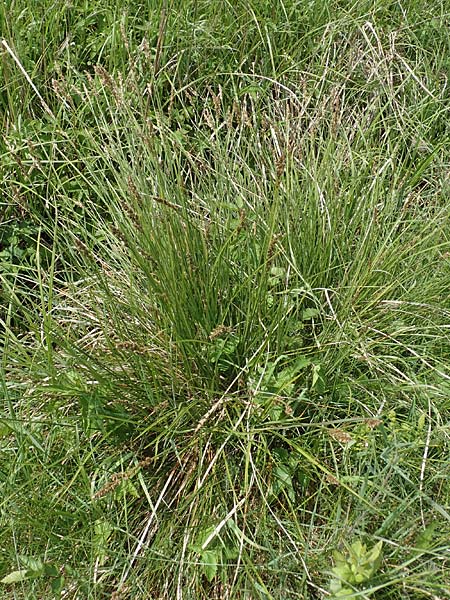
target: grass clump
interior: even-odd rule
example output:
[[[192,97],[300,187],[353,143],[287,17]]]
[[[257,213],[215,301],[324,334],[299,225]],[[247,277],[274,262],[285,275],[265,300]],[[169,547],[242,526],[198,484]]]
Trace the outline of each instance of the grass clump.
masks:
[[[264,598],[445,598],[448,594],[449,515],[448,510],[449,273],[447,15],[444,4],[340,3],[199,2],[76,3],[72,10],[60,2],[37,19],[27,1],[0,8],[6,26],[1,69],[3,216],[0,247],[3,411],[0,428],[2,467],[0,597],[11,598]]]

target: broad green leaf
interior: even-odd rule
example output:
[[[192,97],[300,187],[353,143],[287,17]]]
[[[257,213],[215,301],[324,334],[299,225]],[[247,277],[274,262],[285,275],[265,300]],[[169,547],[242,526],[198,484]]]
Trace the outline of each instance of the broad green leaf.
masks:
[[[358,540],[352,544],[350,548],[350,551],[351,555],[352,555],[358,559],[361,559],[366,553],[366,546],[359,540]]]
[[[302,320],[305,321],[315,317],[319,315],[320,311],[318,309],[314,308],[306,308],[302,313]]]
[[[213,580],[217,573],[218,565],[220,561],[221,557],[221,550],[206,550],[201,553],[201,557],[202,569],[204,574],[210,583]]]
[[[312,383],[311,387],[314,389],[319,379],[320,375],[321,368],[320,364],[318,365],[313,365],[313,370]]]
[[[379,541],[372,549],[368,554],[366,560],[366,562],[371,563],[377,563],[381,556],[383,543],[382,541]]]
[[[338,578],[343,580],[344,581],[349,581],[353,578],[353,574],[351,570],[351,566],[346,562],[343,563],[337,566],[332,569],[332,572],[337,575]]]
[[[1,581],[1,583],[5,584],[9,584],[18,583],[26,580],[29,579],[29,575],[28,577],[29,570],[27,569],[20,569],[22,570],[17,570],[10,573],[4,577]]]
[[[62,591],[64,587],[65,581],[64,577],[61,575],[52,580],[51,585],[52,592],[54,593],[56,597],[60,597]]]
[[[346,561],[346,560],[343,554],[340,552],[336,550],[333,551],[333,556],[336,563],[345,563]]]
[[[256,85],[249,85],[239,90],[238,94],[240,98],[241,97],[246,94],[247,94],[253,97],[253,98],[257,98],[261,93],[261,87]]]
[[[123,500],[126,496],[130,496],[134,498],[139,498],[140,496],[138,491],[136,487],[130,479],[124,479],[120,484],[114,491],[113,495],[115,500]]]
[[[59,570],[54,564],[50,563],[45,563],[44,566],[44,575],[50,577],[58,577],[60,574]]]
[[[28,571],[38,572],[42,574],[44,573],[44,564],[41,559],[36,559],[32,557],[24,555],[19,555],[19,561],[23,567],[28,569]]]
[[[239,550],[235,547],[230,545],[226,545],[222,550],[223,556],[224,559],[229,560],[233,560],[237,558],[239,554]]]
[[[279,373],[274,384],[275,389],[279,392],[283,391],[289,394],[292,392],[293,383],[294,383],[300,371],[311,364],[311,360],[308,358],[303,356],[299,356],[293,364],[286,367]]]
[[[353,594],[354,592],[353,590],[347,587],[343,587],[345,588],[341,588],[338,592],[335,593],[335,597],[342,598],[340,597],[345,597]]]
[[[419,417],[417,425],[417,429],[419,432],[423,430],[425,425],[426,418],[426,414],[425,413],[421,413],[421,414]]]
[[[110,522],[105,519],[98,519],[94,525],[94,537],[93,542],[94,548],[98,557],[99,563],[101,566],[105,563],[107,559],[108,541],[114,529]]]
[[[0,438],[8,436],[11,432],[12,431],[11,429],[5,421],[0,421]]]
[[[429,549],[432,545],[435,532],[438,526],[437,520],[433,521],[418,535],[415,547],[420,550],[425,550]]]

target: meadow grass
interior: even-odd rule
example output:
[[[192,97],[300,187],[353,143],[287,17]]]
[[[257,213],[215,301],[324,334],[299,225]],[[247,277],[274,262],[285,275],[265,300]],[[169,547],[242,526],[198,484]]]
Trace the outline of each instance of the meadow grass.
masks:
[[[374,598],[391,599],[450,598],[449,427],[450,402],[449,69],[449,6],[444,2],[257,0],[49,1],[17,0],[0,6],[2,37],[0,105],[3,134],[1,142],[0,310],[2,411],[0,422],[0,598],[145,600]]]

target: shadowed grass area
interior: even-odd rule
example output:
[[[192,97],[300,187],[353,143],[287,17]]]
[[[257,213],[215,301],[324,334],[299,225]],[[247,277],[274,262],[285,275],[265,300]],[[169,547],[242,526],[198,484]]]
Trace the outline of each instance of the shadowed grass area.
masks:
[[[40,2],[19,1],[0,8],[3,24],[0,101],[3,130],[0,151],[2,191],[0,237],[1,416],[0,598],[185,599],[448,598],[449,580],[449,325],[450,309],[448,29],[450,14],[444,2],[323,2],[246,0],[238,3],[193,1]]]

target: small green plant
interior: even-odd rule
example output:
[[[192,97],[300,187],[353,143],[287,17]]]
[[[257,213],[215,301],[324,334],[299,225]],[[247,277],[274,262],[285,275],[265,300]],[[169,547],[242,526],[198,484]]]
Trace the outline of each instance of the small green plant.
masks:
[[[261,406],[264,410],[264,417],[268,416],[272,421],[277,421],[294,412],[300,398],[302,398],[303,392],[295,394],[297,383],[306,368],[311,366],[311,360],[307,357],[300,355],[293,360],[285,355],[280,355],[275,361],[269,361],[265,366],[258,366],[254,375],[249,378],[249,386],[252,393],[257,404]],[[286,403],[283,399],[284,397],[292,399],[292,403]]]
[[[376,573],[381,563],[382,555],[382,541],[379,541],[372,549],[368,550],[366,544],[358,540],[349,547],[346,555],[338,551],[334,551],[335,567],[331,570],[335,576],[330,583],[330,591],[335,598],[339,598],[354,594],[361,584],[366,584]]]
[[[284,448],[274,448],[272,454],[274,465],[272,471],[272,481],[269,490],[270,491],[269,498],[278,498],[283,491],[292,503],[296,501],[295,488],[294,483],[296,472],[299,466],[300,456],[294,452],[290,452]]]
[[[31,264],[36,259],[36,238],[38,234],[38,228],[30,222],[26,221],[18,222],[16,219],[0,228],[0,272],[7,272],[11,270],[12,265],[27,264]]]
[[[234,367],[233,359],[240,341],[239,337],[229,328],[222,325],[216,328],[210,335],[210,345],[208,349],[208,354],[209,362],[216,366],[217,370],[220,374],[224,374]]]
[[[9,586],[16,584],[35,579],[48,579],[55,598],[60,598],[64,583],[64,577],[59,569],[55,564],[47,562],[27,556],[21,556],[19,561],[22,568],[13,571],[9,573],[1,579],[0,583]]]
[[[195,543],[191,549],[197,554],[201,571],[208,581],[212,582],[217,575],[223,579],[225,574],[225,567],[229,561],[236,559],[238,555],[238,550],[233,546],[228,538],[220,534],[220,528],[213,525],[201,530],[201,531]]]

